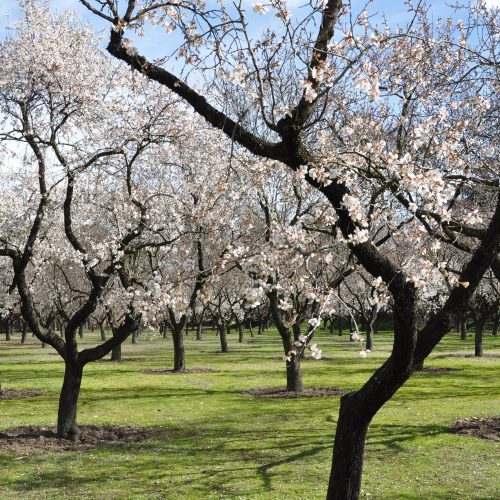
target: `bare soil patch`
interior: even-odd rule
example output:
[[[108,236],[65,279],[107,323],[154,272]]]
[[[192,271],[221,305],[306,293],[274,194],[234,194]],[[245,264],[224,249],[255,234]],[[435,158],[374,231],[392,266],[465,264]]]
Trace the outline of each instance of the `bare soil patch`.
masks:
[[[455,371],[459,371],[462,369],[461,368],[441,367],[429,367],[423,366],[425,367],[421,370],[416,371],[415,373],[423,372],[436,373],[442,373]]]
[[[483,439],[496,441],[500,441],[500,417],[495,417],[483,418],[475,417],[473,418],[459,419],[451,428],[451,432],[480,438]]]
[[[142,370],[139,372],[145,374],[158,375],[173,375],[192,374],[215,373],[217,372],[217,370],[206,368],[195,368],[191,369],[187,369],[183,371],[175,371],[171,369],[150,369]]]
[[[123,358],[119,361],[112,360],[109,358],[102,358],[98,360],[96,360],[97,363],[104,362],[120,363],[127,362],[135,362],[144,361],[144,358]]]
[[[345,394],[349,391],[342,389],[331,387],[310,387],[306,388],[301,392],[290,392],[285,389],[287,388],[279,387],[260,387],[242,391],[243,394],[251,395],[260,398],[273,398],[284,399],[303,398],[326,397],[337,397]]]
[[[0,432],[0,448],[21,453],[28,453],[34,451],[74,451],[100,447],[119,446],[132,443],[139,443],[145,441],[153,435],[153,430],[135,427],[122,427],[84,425],[79,426],[81,433],[79,441],[74,442],[57,437],[56,427],[42,427],[34,426],[13,428]]]
[[[43,395],[43,392],[38,390],[18,389],[0,389],[0,400],[7,400],[27,398]]]

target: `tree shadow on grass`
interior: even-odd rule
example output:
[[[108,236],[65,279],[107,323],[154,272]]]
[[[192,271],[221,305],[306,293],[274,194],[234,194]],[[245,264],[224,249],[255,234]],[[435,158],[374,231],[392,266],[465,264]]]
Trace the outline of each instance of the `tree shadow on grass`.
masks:
[[[406,451],[401,443],[414,441],[415,439],[423,437],[435,437],[439,435],[449,433],[449,428],[442,425],[385,425],[371,424],[369,428],[365,450],[371,453],[378,452],[394,454]]]
[[[331,449],[331,445],[329,444],[327,445],[317,446],[310,449],[304,450],[300,452],[295,454],[263,465],[257,468],[257,473],[261,476],[263,483],[264,488],[268,491],[272,491],[272,483],[271,478],[275,475],[271,471],[272,468],[282,465],[302,460],[315,455],[326,449]]]

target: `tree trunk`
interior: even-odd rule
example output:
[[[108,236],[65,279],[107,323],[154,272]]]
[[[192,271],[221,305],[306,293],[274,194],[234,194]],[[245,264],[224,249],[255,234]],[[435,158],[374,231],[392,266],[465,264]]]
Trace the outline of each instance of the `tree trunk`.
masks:
[[[238,340],[239,343],[243,343],[244,341],[244,326],[242,322],[238,324],[238,331],[239,335]]]
[[[303,388],[302,376],[301,373],[300,358],[294,355],[290,361],[286,363],[287,386],[287,391],[294,392],[302,392]]]
[[[483,355],[483,335],[485,323],[485,319],[481,318],[476,321],[475,328],[475,356],[478,357],[482,357]]]
[[[258,330],[258,335],[261,335],[262,333],[263,328],[263,324],[262,321],[259,321]]]
[[[363,457],[366,435],[370,419],[363,419],[362,409],[351,411],[349,407],[349,399],[352,393],[342,397],[334,444],[333,461],[326,500],[355,500],[359,499],[363,464]]]
[[[343,327],[342,318],[340,315],[338,318],[338,336],[343,336]]]
[[[60,395],[59,402],[57,429],[57,435],[62,438],[77,441],[79,437],[79,430],[77,426],[77,405],[80,389],[83,372],[83,368],[76,363],[72,362],[66,362],[65,367],[64,379]]]
[[[100,323],[99,325],[101,337],[101,340],[104,341],[106,340],[106,335],[104,327],[104,323]]]
[[[7,323],[6,334],[6,341],[10,341],[11,340],[12,332],[12,323],[10,322]]]
[[[301,327],[299,321],[295,321],[292,326],[294,341],[298,341],[301,334]],[[302,349],[300,353],[300,358],[305,358],[305,349]]]
[[[373,349],[373,345],[374,325],[374,321],[370,319],[367,323],[366,332],[367,336],[366,343],[366,349],[372,350]]]
[[[500,312],[497,312],[494,318],[492,330],[492,334],[493,336],[497,336],[499,327],[500,319]]]
[[[424,360],[422,359],[420,360],[416,360],[414,363],[415,372],[416,371],[422,371],[424,368]]]
[[[22,324],[22,330],[21,343],[24,344],[26,343],[27,337],[27,325],[25,321],[23,321]]]
[[[226,329],[224,323],[222,323],[219,327],[219,333],[221,349],[221,352],[226,353],[228,352],[228,346],[227,342]]]
[[[113,348],[111,354],[111,361],[121,362],[122,360],[122,354],[121,343],[114,347]]]
[[[83,338],[83,325],[80,325],[79,330],[79,336],[82,340]]]
[[[174,350],[174,366],[173,370],[176,372],[181,372],[185,370],[185,352],[182,327],[180,328],[173,326],[172,330],[172,334]]]
[[[197,325],[196,336],[196,340],[202,340],[202,334],[203,324],[201,319],[200,321]]]
[[[460,319],[460,329],[461,339],[462,341],[466,341],[467,339],[467,329],[466,320],[464,316],[462,315]]]
[[[334,321],[333,317],[330,318],[329,331],[330,335],[333,335],[334,329]]]
[[[131,343],[133,344],[137,344],[137,339],[139,332],[139,330],[137,329],[133,331],[131,337]]]

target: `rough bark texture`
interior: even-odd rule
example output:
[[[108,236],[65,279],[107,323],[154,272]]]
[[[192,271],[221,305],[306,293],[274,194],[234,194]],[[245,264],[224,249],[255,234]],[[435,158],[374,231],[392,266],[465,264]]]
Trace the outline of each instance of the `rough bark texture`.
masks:
[[[294,356],[290,362],[287,362],[286,368],[287,382],[287,391],[299,392],[303,391],[303,385],[301,372],[300,361],[300,357]]]
[[[174,327],[172,329],[172,333],[174,352],[174,371],[185,371],[185,358],[184,337],[182,328]]]
[[[122,358],[122,353],[121,344],[119,344],[113,348],[111,352],[111,361],[120,362],[121,362]]]
[[[79,439],[79,430],[77,424],[77,405],[80,389],[83,371],[83,367],[76,361],[66,361],[63,385],[60,393],[57,426],[57,433],[59,437],[75,441]]]

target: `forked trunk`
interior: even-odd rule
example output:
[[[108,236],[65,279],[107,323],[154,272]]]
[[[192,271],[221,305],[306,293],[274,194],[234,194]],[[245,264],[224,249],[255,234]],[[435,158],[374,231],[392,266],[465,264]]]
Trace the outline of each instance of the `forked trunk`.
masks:
[[[294,355],[290,361],[286,363],[287,384],[287,391],[294,392],[303,392],[303,384],[302,379],[300,362],[300,358]]]
[[[174,326],[172,329],[172,334],[174,350],[174,366],[173,370],[176,372],[183,371],[185,370],[185,358],[184,337],[182,329]]]
[[[301,334],[301,329],[299,321],[296,321],[292,326],[294,341],[299,341],[299,337]],[[299,357],[301,358],[305,358],[305,350],[301,348]]]
[[[66,362],[63,385],[60,393],[57,426],[57,435],[62,438],[77,441],[79,438],[79,430],[77,424],[77,406],[83,372],[83,367],[75,362]]]

